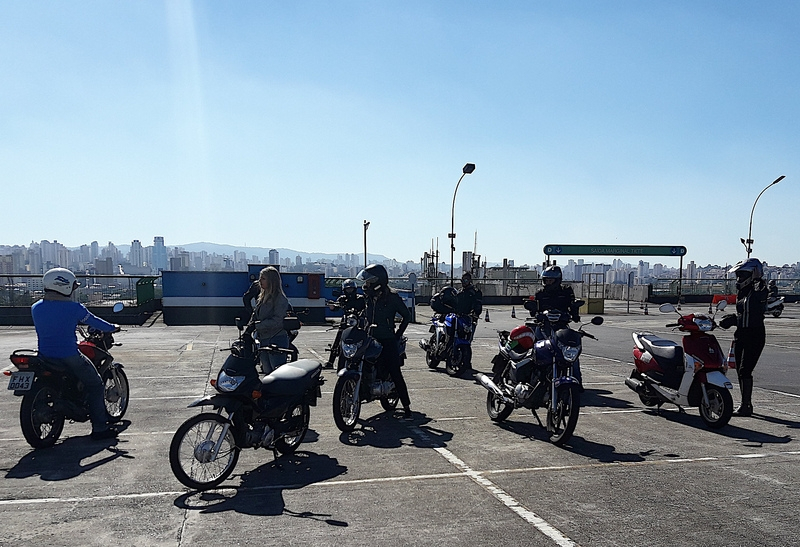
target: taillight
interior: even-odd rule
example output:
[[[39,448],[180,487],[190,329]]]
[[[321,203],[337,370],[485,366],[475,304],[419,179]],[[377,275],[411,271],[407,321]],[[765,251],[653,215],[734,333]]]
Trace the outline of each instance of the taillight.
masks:
[[[28,355],[16,354],[12,354],[10,357],[11,362],[19,369],[26,369],[30,367],[30,361],[32,356]]]

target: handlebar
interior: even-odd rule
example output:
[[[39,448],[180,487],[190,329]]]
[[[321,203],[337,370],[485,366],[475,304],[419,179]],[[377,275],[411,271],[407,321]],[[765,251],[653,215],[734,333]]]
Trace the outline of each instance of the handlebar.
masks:
[[[669,323],[671,324],[666,324],[666,327],[670,328],[673,327],[678,327],[681,325],[678,323]]]

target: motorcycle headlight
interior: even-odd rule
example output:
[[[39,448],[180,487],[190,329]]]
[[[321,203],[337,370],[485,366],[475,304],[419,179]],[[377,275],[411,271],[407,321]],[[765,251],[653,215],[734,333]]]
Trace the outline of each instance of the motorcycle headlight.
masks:
[[[563,356],[566,361],[570,362],[574,362],[579,356],[581,349],[578,347],[559,344],[560,349]]]
[[[342,352],[345,358],[349,359],[354,357],[358,350],[361,346],[361,342],[354,344],[342,343]]]
[[[221,392],[234,392],[244,381],[246,376],[229,376],[223,371],[220,373],[216,383],[216,389]]]

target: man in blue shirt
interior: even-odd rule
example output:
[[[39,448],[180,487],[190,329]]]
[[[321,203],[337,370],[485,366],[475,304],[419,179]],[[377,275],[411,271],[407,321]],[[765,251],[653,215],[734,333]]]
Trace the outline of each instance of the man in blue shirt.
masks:
[[[91,439],[98,440],[116,437],[117,431],[109,426],[104,397],[104,385],[95,367],[90,360],[79,351],[75,330],[78,324],[84,324],[104,332],[119,332],[119,326],[109,323],[89,312],[85,306],[71,300],[72,293],[80,285],[71,271],[63,268],[55,268],[46,272],[43,278],[45,293],[43,298],[32,305],[31,311],[38,339],[38,353],[41,358],[62,363],[84,386],[92,427]]]

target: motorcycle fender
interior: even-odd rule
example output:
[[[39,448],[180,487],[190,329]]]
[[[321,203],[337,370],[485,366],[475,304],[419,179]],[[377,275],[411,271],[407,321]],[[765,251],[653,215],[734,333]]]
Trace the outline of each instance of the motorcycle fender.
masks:
[[[579,381],[574,377],[570,376],[558,377],[554,382],[556,389],[562,385],[572,384],[579,385]]]
[[[206,406],[212,406],[215,408],[224,408],[229,414],[234,412],[242,407],[242,402],[232,397],[216,394],[214,395],[207,395],[189,404],[187,408]]]
[[[337,376],[341,379],[345,378],[346,377],[351,377],[357,380],[359,378],[359,374],[357,371],[346,369],[348,368],[342,368],[337,374]]]
[[[436,329],[434,325],[430,325],[429,330],[430,333],[434,333]]]
[[[728,389],[733,389],[733,386],[729,379],[720,371],[712,371],[707,373],[706,374],[706,383],[709,384]]]

